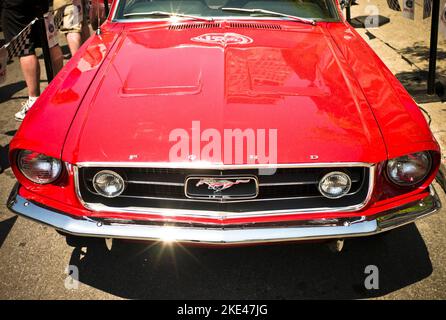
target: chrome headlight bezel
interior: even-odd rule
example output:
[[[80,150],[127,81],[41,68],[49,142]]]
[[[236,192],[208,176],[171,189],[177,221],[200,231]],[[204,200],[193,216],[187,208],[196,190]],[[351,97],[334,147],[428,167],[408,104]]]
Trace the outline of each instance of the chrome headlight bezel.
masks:
[[[92,184],[95,191],[101,196],[108,198],[114,198],[119,196],[123,193],[126,188],[126,182],[124,178],[118,173],[114,171],[110,170],[101,170],[95,174],[92,180]],[[97,180],[100,175],[109,175],[118,180],[121,186],[121,187],[118,192],[117,192],[112,195],[107,193],[97,185]]]
[[[350,190],[352,186],[352,182],[350,177],[347,173],[340,171],[333,171],[324,175],[320,180],[318,184],[318,189],[321,194],[325,197],[329,199],[338,199],[343,197],[347,195]],[[323,189],[323,185],[324,181],[335,175],[340,175],[345,179],[347,183],[346,187],[342,192],[341,194],[337,195],[332,195],[325,190]]]
[[[16,163],[18,169],[22,175],[32,182],[41,185],[50,184],[56,181],[61,175],[63,170],[63,166],[62,161],[58,159],[41,153],[23,149],[17,153]],[[44,177],[46,171],[47,177]],[[47,171],[43,168],[46,167]],[[31,171],[35,170],[35,172]]]
[[[412,187],[421,184],[429,175],[432,170],[433,161],[430,152],[426,151],[422,151],[418,152],[412,153],[396,158],[390,159],[386,162],[386,175],[389,181],[398,186],[403,187]],[[419,167],[420,165],[424,167],[422,173],[412,177],[413,178],[403,178],[403,174],[409,174],[402,171],[398,172],[394,172],[396,171],[399,165],[400,170],[404,170],[403,166],[406,166],[406,170],[413,168],[413,167],[418,165]]]

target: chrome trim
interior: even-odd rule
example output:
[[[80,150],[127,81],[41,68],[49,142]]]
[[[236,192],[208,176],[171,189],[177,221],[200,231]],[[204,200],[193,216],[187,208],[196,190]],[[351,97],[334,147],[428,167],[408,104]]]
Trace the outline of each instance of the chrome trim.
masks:
[[[203,161],[195,161],[191,162],[80,162],[76,163],[76,167],[115,167],[122,168],[120,167],[141,168],[157,168],[180,169],[210,169],[221,170],[244,169],[268,169],[291,168],[307,168],[330,167],[337,167],[341,166],[346,167],[373,167],[374,163],[358,162],[339,162],[317,163],[286,163],[272,164],[268,163],[264,164],[241,164],[229,165],[221,163],[215,163]]]
[[[260,188],[261,187],[276,186],[300,185],[303,185],[318,184],[318,181],[311,181],[309,182],[283,182],[265,183],[259,183]]]
[[[155,185],[176,186],[180,187],[184,187],[184,183],[169,182],[155,181],[132,180],[128,180],[127,183],[130,184],[138,184]],[[263,183],[259,183],[259,187],[278,186],[285,186],[302,185],[317,184],[320,182],[318,181],[311,181],[303,182],[305,181],[294,182],[290,181],[292,182],[283,182]],[[352,180],[352,183],[360,181],[358,180]]]
[[[111,9],[113,8],[108,8],[110,9],[109,13],[109,17],[111,17],[110,20],[111,22],[115,22],[114,20],[118,10],[120,0],[115,1],[117,2],[113,9],[113,12]]]
[[[203,20],[202,21],[190,18],[184,17],[175,17],[178,18],[173,21],[173,18],[152,18],[130,19],[113,19],[112,22],[125,23],[148,22],[169,22],[173,25],[180,23],[178,22],[184,23],[188,22],[210,23],[215,23],[220,21],[231,20],[237,20],[256,21],[260,20],[265,21],[279,21],[292,22],[293,20],[285,18],[275,17],[265,17],[231,16],[200,16]],[[319,19],[315,22],[332,22],[330,21],[324,21]],[[204,19],[209,19],[209,21],[207,22]]]
[[[376,165],[370,163],[350,162],[314,163],[288,164],[263,164],[241,165],[226,165],[199,161],[201,162],[80,162],[73,166],[74,174],[74,181],[76,194],[80,202],[86,209],[97,212],[110,212],[160,215],[168,217],[177,216],[187,217],[223,219],[232,218],[265,217],[279,215],[289,215],[309,213],[336,212],[350,212],[357,211],[365,207],[371,198],[374,186]],[[304,209],[273,210],[241,212],[192,210],[156,208],[146,207],[134,207],[116,208],[110,207],[97,203],[86,203],[81,197],[79,186],[78,168],[83,167],[106,167],[110,169],[115,168],[129,167],[134,168],[176,168],[229,170],[236,169],[264,169],[287,168],[310,168],[321,167],[325,168],[336,167],[365,167],[369,168],[369,187],[367,195],[364,201],[357,205],[335,208],[328,207]]]
[[[424,198],[380,213],[372,217],[355,217],[348,221],[337,219],[301,221],[298,225],[285,226],[286,225],[245,228],[236,227],[226,228],[222,225],[217,225],[213,228],[197,227],[184,227],[164,225],[148,225],[140,224],[136,221],[110,222],[95,220],[91,217],[75,217],[50,210],[32,202],[16,194],[9,196],[8,207],[12,212],[69,234],[80,236],[156,241],[201,243],[222,245],[227,244],[237,244],[275,242],[322,239],[337,239],[372,235],[393,229],[415,221],[436,212],[441,208],[441,203],[432,185],[430,194]]]
[[[289,197],[275,198],[256,198],[240,200],[231,200],[230,203],[245,202],[250,202],[273,201],[293,200],[300,199],[306,199],[325,198],[321,195],[316,195],[314,196]],[[216,202],[212,200],[186,198],[182,199],[178,198],[161,197],[145,196],[137,196],[121,195],[118,197],[125,198],[148,199],[158,200],[175,201],[183,201],[188,202],[186,201],[197,202]],[[358,191],[347,194],[350,195],[354,195]],[[96,193],[92,193],[99,196],[100,194]]]
[[[325,197],[331,199],[338,199],[343,197],[347,195],[350,190],[352,185],[352,181],[349,175],[343,172],[339,171],[333,171],[324,175],[321,179],[318,184],[318,189],[321,194]],[[335,174],[342,175],[346,176],[349,184],[347,191],[344,191],[346,192],[342,194],[337,196],[331,196],[327,193],[322,190],[322,182],[330,176]]]
[[[309,181],[305,182],[301,181],[303,182],[285,182],[263,183],[259,183],[259,187],[278,186],[284,186],[303,185],[308,185],[313,184],[315,185],[319,183],[319,181]],[[126,182],[129,184],[138,184],[155,185],[176,186],[180,187],[184,187],[184,183],[167,182],[155,181],[144,181],[130,180]],[[352,182],[358,182],[358,180],[354,181],[353,179]]]
[[[120,195],[119,198],[123,198],[148,199],[156,200],[177,201],[181,201],[188,202],[186,201],[195,202],[216,202],[212,200],[201,199],[183,198],[157,197],[151,196],[122,195]],[[236,200],[232,200],[231,203],[242,202],[270,201],[292,200],[299,199],[304,199],[325,198],[321,195],[316,195],[314,196],[307,196],[293,197],[271,198],[258,199],[256,198],[250,199]],[[93,194],[97,196],[101,196],[99,193],[88,190]],[[355,195],[358,191],[353,192],[347,195]],[[104,210],[99,210],[102,211]]]
[[[126,188],[126,183],[124,179],[117,173],[111,170],[101,170],[95,174],[92,180],[92,184],[95,191],[100,195],[107,198],[115,198],[121,195],[122,193]],[[101,193],[101,192],[98,188],[95,182],[98,175],[102,173],[103,174],[108,174],[112,175],[121,182],[123,187],[117,194],[112,196],[105,194]]]
[[[311,196],[293,197],[271,198],[255,198],[239,200],[234,200],[230,201],[231,203],[244,202],[268,201],[287,200],[302,199],[323,198],[323,197],[324,196],[321,195],[317,196]],[[130,198],[145,199],[161,200],[172,201],[184,201],[207,202],[211,202],[215,203],[216,201],[204,199],[184,198],[186,199],[174,198],[159,197],[145,196],[137,196],[121,195],[120,197]],[[95,195],[99,195],[100,194],[94,193]]]
[[[167,182],[155,181],[142,181],[130,180],[126,182],[129,184],[136,184],[155,185],[172,186],[176,186],[183,187],[184,185],[184,183]]]
[[[152,21],[147,19],[141,19],[137,21],[128,21],[125,19],[116,19],[117,12],[120,5],[120,0],[116,0],[118,1],[114,7],[113,13],[110,9],[109,15],[111,18],[111,22],[119,22],[123,23],[130,22],[141,22]],[[250,20],[287,20],[279,17],[254,17],[232,16],[221,16],[221,19],[227,19]],[[319,18],[315,18],[316,21],[325,22],[342,22],[342,20],[336,7],[337,6],[333,6],[333,13],[337,16],[335,17],[323,20]],[[214,19],[219,19],[219,16],[208,17]],[[153,21],[160,21],[159,20],[153,19]]]

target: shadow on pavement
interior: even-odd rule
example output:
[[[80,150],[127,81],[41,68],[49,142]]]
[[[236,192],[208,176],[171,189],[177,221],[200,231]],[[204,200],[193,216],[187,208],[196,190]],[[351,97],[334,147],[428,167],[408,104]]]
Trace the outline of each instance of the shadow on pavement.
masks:
[[[412,58],[412,60],[418,59],[419,60],[428,60],[429,58],[429,52],[430,48],[424,44],[419,42],[415,42],[412,46],[402,49],[401,52],[403,55]],[[446,51],[445,51],[440,48],[438,48],[437,53],[437,60],[441,60],[446,59]]]
[[[345,299],[375,297],[389,293],[417,282],[429,276],[433,270],[427,249],[415,225],[411,224],[385,235],[347,241],[344,251],[339,254],[332,253],[324,244],[316,243],[224,248],[172,247],[159,245],[153,246],[118,242],[109,252],[104,245],[83,249],[75,248],[69,264],[79,267],[80,282],[120,297],[139,299],[285,299],[322,298]],[[379,269],[379,290],[368,290],[364,289],[365,269],[369,265],[376,265]]]
[[[1,222],[0,223],[0,248],[1,248],[10,231],[16,222],[17,216],[15,216],[13,217],[8,219]]]
[[[359,16],[351,19],[350,24],[352,26],[355,28],[365,28],[365,27],[366,22],[369,26],[374,27],[379,27],[384,25],[390,22],[390,18],[380,15],[376,16]]]
[[[418,102],[424,102],[423,97],[426,93],[428,72],[424,70],[415,71],[413,72],[405,72],[397,73],[396,76],[414,98]],[[420,43],[416,43],[412,46],[408,47],[397,51],[401,54],[402,58],[412,65],[420,61],[429,61],[429,47]],[[436,76],[436,81],[437,79],[435,90],[441,102],[446,101],[445,86],[446,88],[446,78],[444,75],[446,70],[442,69],[441,65],[437,65]],[[437,52],[437,62],[446,59],[446,51],[439,48]]]
[[[428,71],[418,71],[416,70],[411,72],[402,72],[395,74],[397,78],[417,103],[426,103],[435,101],[439,101],[443,102],[446,101],[445,88],[446,82],[446,78],[440,77],[440,73],[437,73],[437,81],[435,87],[435,91],[437,95],[431,96],[427,96],[427,85]]]
[[[9,144],[5,145],[7,146],[1,146],[0,144],[0,173],[1,173],[5,170],[10,167],[8,154],[9,152]]]
[[[4,135],[10,136],[12,137],[16,134],[17,130],[12,130],[4,132]]]
[[[437,172],[436,180],[444,191],[446,194],[446,168],[441,162],[440,167],[440,169],[438,173]]]
[[[26,83],[23,81],[13,83],[4,85],[0,89],[0,103],[2,103],[11,99],[14,94],[26,88]]]

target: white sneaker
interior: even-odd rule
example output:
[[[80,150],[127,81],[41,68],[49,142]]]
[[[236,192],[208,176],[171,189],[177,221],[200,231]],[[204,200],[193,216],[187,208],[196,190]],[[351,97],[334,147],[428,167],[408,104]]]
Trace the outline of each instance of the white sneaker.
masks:
[[[29,97],[27,101],[23,103],[22,102],[22,107],[20,111],[16,113],[15,114],[15,120],[19,121],[23,121],[23,118],[24,120],[26,114],[35,102],[37,99],[37,97]]]

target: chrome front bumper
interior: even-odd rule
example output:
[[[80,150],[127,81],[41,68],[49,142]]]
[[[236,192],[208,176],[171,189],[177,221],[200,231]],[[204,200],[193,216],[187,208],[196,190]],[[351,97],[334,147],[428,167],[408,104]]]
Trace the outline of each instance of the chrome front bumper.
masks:
[[[349,219],[338,219],[301,221],[297,224],[260,226],[252,225],[241,227],[234,226],[228,227],[204,226],[176,226],[140,224],[136,221],[131,222],[96,220],[86,217],[76,217],[56,212],[31,202],[16,194],[12,194],[8,203],[8,208],[15,213],[69,234],[80,236],[129,239],[138,240],[190,242],[213,244],[233,244],[278,242],[304,240],[346,238],[373,235],[413,222],[418,219],[434,213],[441,208],[441,203],[432,185],[429,195],[423,199],[380,213],[372,218],[360,217]]]

